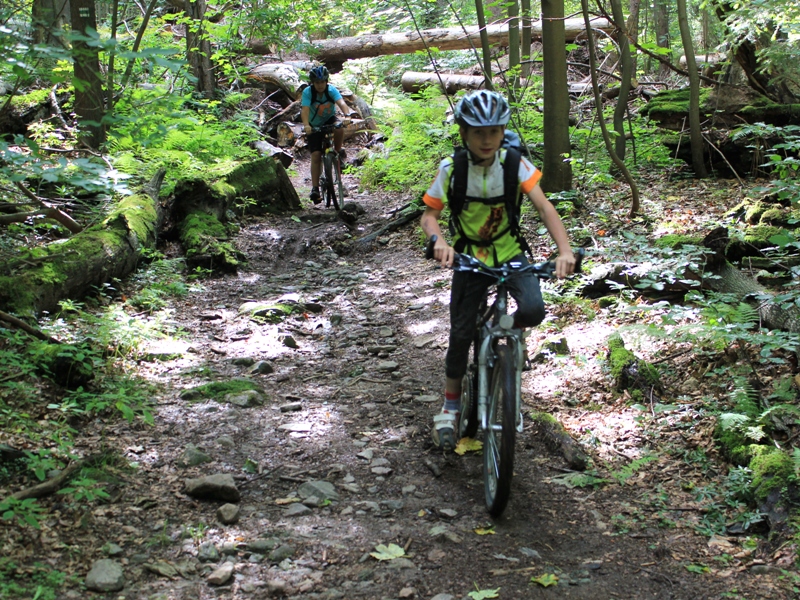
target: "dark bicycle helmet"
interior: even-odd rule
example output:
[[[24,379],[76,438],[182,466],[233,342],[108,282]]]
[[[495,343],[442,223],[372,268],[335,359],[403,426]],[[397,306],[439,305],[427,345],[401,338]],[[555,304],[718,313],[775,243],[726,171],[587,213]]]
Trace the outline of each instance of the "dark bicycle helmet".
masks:
[[[479,90],[463,97],[458,103],[455,109],[455,121],[461,125],[479,127],[505,125],[510,121],[510,109],[508,103],[502,95],[496,92],[485,90]]]
[[[312,83],[316,81],[328,81],[329,77],[329,73],[328,69],[324,66],[313,67],[309,72],[309,78]]]

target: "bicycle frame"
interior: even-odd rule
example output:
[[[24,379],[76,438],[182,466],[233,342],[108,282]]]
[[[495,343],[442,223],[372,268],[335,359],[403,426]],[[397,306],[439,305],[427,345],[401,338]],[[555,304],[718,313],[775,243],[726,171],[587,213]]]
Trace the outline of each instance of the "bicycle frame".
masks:
[[[495,301],[487,311],[486,318],[481,325],[482,330],[480,334],[481,346],[478,353],[478,421],[480,431],[486,431],[489,427],[488,420],[489,390],[490,376],[494,361],[493,342],[500,339],[506,339],[513,348],[513,354],[515,358],[516,390],[515,402],[517,418],[517,430],[521,431],[522,427],[521,410],[521,374],[523,370],[524,354],[521,350],[523,342],[523,330],[513,327],[513,317],[507,314],[507,300],[508,292],[502,280],[497,284]],[[490,328],[489,319],[494,320]],[[499,429],[499,424],[493,426]]]

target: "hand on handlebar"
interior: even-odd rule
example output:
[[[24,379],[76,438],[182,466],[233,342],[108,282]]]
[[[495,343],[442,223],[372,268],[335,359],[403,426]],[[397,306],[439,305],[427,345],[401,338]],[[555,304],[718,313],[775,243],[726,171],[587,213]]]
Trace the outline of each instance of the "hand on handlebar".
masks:
[[[440,262],[443,267],[451,267],[453,264],[455,256],[455,251],[443,238],[433,234],[428,241],[426,251],[426,258],[433,258]]]
[[[304,124],[304,130],[307,135],[313,133],[314,129],[311,125],[307,124]]]
[[[570,275],[575,271],[576,263],[576,257],[571,251],[567,254],[560,254],[555,260],[555,274],[557,278],[561,279]]]

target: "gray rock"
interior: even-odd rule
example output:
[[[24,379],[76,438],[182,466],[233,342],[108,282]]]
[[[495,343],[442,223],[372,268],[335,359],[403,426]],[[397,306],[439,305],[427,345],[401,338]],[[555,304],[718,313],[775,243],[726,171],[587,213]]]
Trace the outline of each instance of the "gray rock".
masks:
[[[216,546],[212,543],[207,542],[201,544],[198,550],[198,555],[197,557],[200,562],[216,562],[220,559],[220,554]]]
[[[284,413],[289,412],[294,412],[302,410],[302,402],[291,402],[280,406],[280,412]]]
[[[379,336],[383,338],[387,338],[395,336],[394,335],[394,331],[391,327],[384,326],[379,329]]]
[[[248,373],[253,374],[270,374],[274,372],[274,368],[272,364],[266,361],[257,361],[248,371]]]
[[[199,499],[222,500],[228,502],[238,502],[240,499],[240,494],[235,485],[232,474],[216,474],[203,477],[185,480],[185,490],[188,495]]]
[[[232,364],[237,366],[250,367],[255,364],[256,360],[251,357],[240,357],[232,360]]]
[[[208,576],[207,580],[210,585],[223,585],[232,577],[234,570],[234,564],[230,562],[225,562]]]
[[[286,511],[284,516],[290,517],[294,517],[308,515],[313,511],[310,508],[300,503],[293,503]]]
[[[100,592],[112,592],[122,590],[125,582],[123,571],[121,565],[110,559],[102,559],[95,562],[86,577],[85,584],[88,590]]]
[[[292,546],[287,544],[283,544],[274,549],[270,554],[269,557],[270,562],[275,563],[279,563],[284,560],[288,558],[292,558],[295,553],[295,548]]]
[[[279,540],[272,538],[267,539],[259,539],[255,540],[247,545],[247,549],[252,552],[254,552],[262,554],[266,554],[270,552],[279,544]]]
[[[228,435],[221,435],[217,440],[217,444],[222,447],[231,449],[235,447],[235,443],[232,437]]]
[[[188,444],[178,461],[178,466],[185,467],[196,466],[213,461],[211,457],[193,444]]]
[[[394,361],[381,361],[378,365],[378,370],[382,372],[392,372],[396,371],[399,367],[398,363]]]
[[[251,389],[236,393],[234,393],[225,395],[224,401],[231,404],[245,408],[250,407],[259,406],[263,404],[265,399],[263,393],[257,390]]]
[[[240,515],[240,509],[238,505],[229,503],[226,503],[218,508],[216,515],[219,521],[224,524],[233,524],[239,521]]]
[[[302,499],[312,496],[316,496],[322,502],[326,500],[335,501],[339,501],[339,495],[332,483],[324,480],[320,480],[318,481],[312,481],[302,484],[298,489],[298,496]]]
[[[432,600],[454,600],[454,596],[445,593],[440,593],[430,599]]]
[[[294,349],[297,349],[299,346],[297,342],[294,337],[290,335],[287,335],[283,338],[282,342],[284,346]]]
[[[120,555],[124,553],[123,548],[118,545],[114,543],[109,543],[104,546],[104,550],[106,554],[110,557],[115,557]]]

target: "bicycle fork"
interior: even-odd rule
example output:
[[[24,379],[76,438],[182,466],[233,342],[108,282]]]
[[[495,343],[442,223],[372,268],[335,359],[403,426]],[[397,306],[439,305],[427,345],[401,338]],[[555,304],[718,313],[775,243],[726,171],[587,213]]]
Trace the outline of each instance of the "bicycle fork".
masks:
[[[494,364],[490,364],[490,356],[493,362],[494,355],[492,351],[493,342],[501,338],[506,338],[513,349],[513,355],[515,363],[515,388],[516,426],[517,431],[521,433],[523,428],[523,423],[521,409],[521,376],[524,364],[524,354],[522,350],[522,331],[513,327],[513,317],[504,314],[500,319],[499,324],[493,327],[483,336],[478,357],[478,419],[481,431],[485,431],[490,427],[488,406],[489,400],[489,391],[491,370]],[[502,430],[502,426],[495,423],[490,426],[497,430]]]

